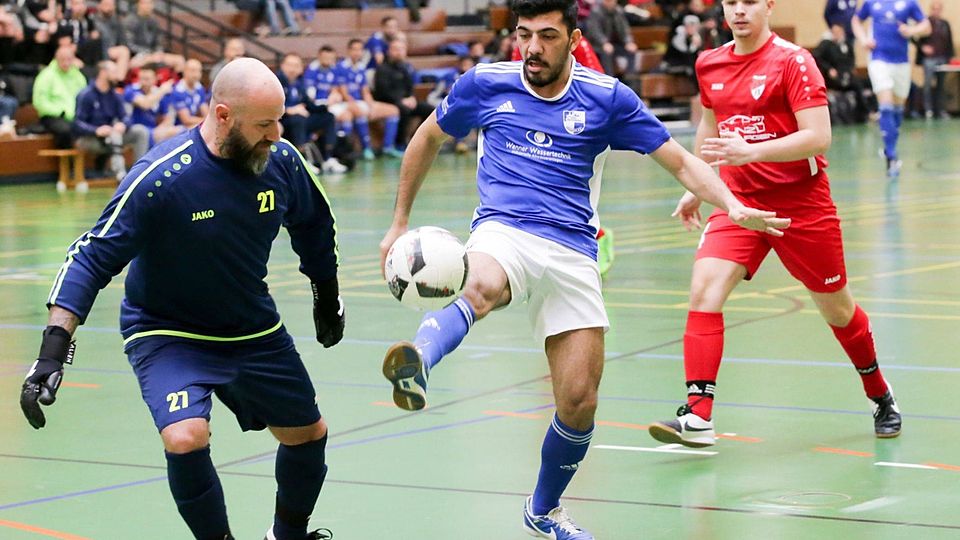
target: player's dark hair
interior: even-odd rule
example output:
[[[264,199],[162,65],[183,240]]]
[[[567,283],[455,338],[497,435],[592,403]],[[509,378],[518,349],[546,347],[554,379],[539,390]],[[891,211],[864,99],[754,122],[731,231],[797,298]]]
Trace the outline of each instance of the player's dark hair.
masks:
[[[576,28],[577,14],[577,9],[576,0],[512,0],[511,5],[512,12],[518,17],[531,18],[540,15],[557,11],[561,11],[563,21],[567,27],[568,35]]]
[[[388,22],[397,20],[397,18],[393,16],[384,16],[381,20],[380,22],[381,26],[382,26]]]
[[[363,44],[363,40],[358,38],[352,38],[348,41],[347,45],[347,49],[348,48],[352,47],[353,44],[358,43]]]
[[[328,52],[335,53],[335,50],[331,45],[327,44],[323,44],[318,50],[319,54],[320,53]]]

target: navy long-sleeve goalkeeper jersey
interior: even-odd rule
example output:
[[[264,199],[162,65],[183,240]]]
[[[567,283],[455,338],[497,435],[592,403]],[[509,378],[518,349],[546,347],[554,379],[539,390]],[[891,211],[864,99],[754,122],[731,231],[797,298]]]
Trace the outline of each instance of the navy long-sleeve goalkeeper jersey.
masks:
[[[287,229],[301,262],[300,271],[316,282],[336,277],[338,257],[334,216],[321,185],[295,147],[283,139],[273,146],[266,171],[257,177],[210,153],[197,127],[156,146],[132,167],[94,227],[72,244],[52,288],[47,305],[56,305],[77,314],[84,322],[99,291],[129,263],[119,321],[125,342],[152,335],[167,335],[214,341],[231,341],[255,338],[279,329],[281,320],[265,281],[270,250],[282,224]]]

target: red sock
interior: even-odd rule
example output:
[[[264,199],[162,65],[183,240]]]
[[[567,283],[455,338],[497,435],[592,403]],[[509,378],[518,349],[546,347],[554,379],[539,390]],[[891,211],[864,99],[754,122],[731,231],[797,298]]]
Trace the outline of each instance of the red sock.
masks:
[[[889,390],[876,361],[876,354],[870,321],[867,315],[859,306],[857,306],[853,317],[846,327],[837,327],[830,325],[833,332],[860,375],[865,392],[868,397],[881,397]]]
[[[714,388],[722,357],[724,334],[723,313],[689,311],[684,339],[684,363],[688,393],[688,404],[697,415],[706,420],[711,419],[714,394]]]

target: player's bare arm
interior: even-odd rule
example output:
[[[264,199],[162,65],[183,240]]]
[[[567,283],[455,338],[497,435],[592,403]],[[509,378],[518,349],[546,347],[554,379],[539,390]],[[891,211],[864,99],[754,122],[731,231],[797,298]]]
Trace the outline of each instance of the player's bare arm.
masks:
[[[381,272],[383,272],[387,252],[395,240],[407,230],[409,217],[415,198],[442,145],[450,137],[438,126],[435,111],[421,124],[412,138],[404,155],[401,166],[393,223],[380,243]]]
[[[800,110],[794,113],[798,124],[798,130],[786,136],[767,140],[762,142],[749,143],[736,133],[721,133],[717,136],[707,136],[699,147],[702,158],[712,166],[736,166],[758,162],[786,162],[797,161],[823,154],[828,150],[832,142],[832,134],[828,106],[820,106]]]
[[[782,229],[789,227],[790,219],[777,217],[775,212],[760,210],[744,206],[731,192],[710,166],[690,153],[675,140],[671,139],[651,155],[657,162],[669,172],[694,196],[726,211],[732,221],[745,228],[777,236],[783,236]]]
[[[48,326],[58,326],[64,328],[70,335],[74,334],[79,325],[79,317],[70,311],[55,305],[50,307],[48,318]]]

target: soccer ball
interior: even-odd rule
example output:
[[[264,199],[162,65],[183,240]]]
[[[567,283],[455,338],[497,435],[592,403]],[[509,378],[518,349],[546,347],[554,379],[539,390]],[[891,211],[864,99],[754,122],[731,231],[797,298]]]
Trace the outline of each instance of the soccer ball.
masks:
[[[388,252],[385,265],[385,275],[391,294],[404,305],[419,310],[436,310],[448,305],[458,297],[464,286],[468,272],[468,261],[465,248],[456,236],[443,228],[424,226],[409,231],[397,238]]]

